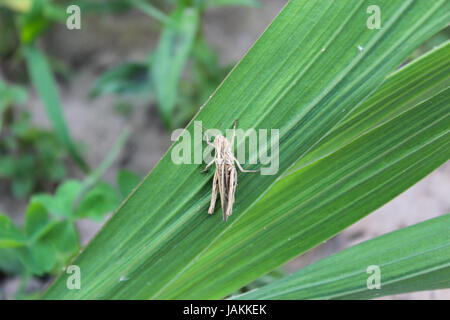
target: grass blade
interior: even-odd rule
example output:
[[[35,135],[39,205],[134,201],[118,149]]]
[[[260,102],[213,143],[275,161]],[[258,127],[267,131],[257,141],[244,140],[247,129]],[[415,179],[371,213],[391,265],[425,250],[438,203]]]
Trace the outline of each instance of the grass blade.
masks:
[[[213,297],[218,298],[236,290],[251,281],[302,253],[320,244],[381,206],[421,179],[450,158],[450,88],[363,136],[340,150],[281,179],[252,207],[231,226],[219,241],[213,242],[204,253],[169,286],[165,288],[163,297],[183,299]],[[217,264],[224,266],[219,273],[213,266]]]
[[[192,8],[181,8],[174,13],[171,18],[176,24],[174,27],[173,23],[166,24],[157,48],[150,62],[150,66],[155,86],[159,109],[163,120],[168,127],[172,126],[171,118],[177,102],[178,90],[179,82],[184,68],[192,48],[199,21],[199,15],[198,11]]]
[[[232,298],[235,299],[367,299],[396,294],[425,290],[441,289],[450,287],[450,240],[450,213],[376,238],[362,243],[312,264],[282,279],[254,291]],[[367,272],[368,266],[379,266],[381,273],[381,289],[367,289],[367,279],[372,274]]]
[[[168,16],[157,8],[150,4],[144,1],[140,0],[131,0],[130,3],[137,8],[151,17],[164,24],[169,25],[167,24],[172,24],[173,26],[174,22]]]
[[[450,82],[449,76],[450,70],[449,58],[450,54],[450,41],[389,76],[379,89],[365,101],[346,119],[334,129],[305,156],[301,159],[291,168],[290,173],[308,164],[337,150],[366,132],[392,119],[399,114],[413,107],[419,102],[423,101],[449,86]]]
[[[84,171],[88,171],[88,166],[82,158],[79,153],[76,146],[71,137],[65,120],[63,114],[62,107],[56,84],[45,56],[36,48],[32,46],[27,46],[24,51],[27,64],[31,80],[41,98],[56,134],[74,160]]]

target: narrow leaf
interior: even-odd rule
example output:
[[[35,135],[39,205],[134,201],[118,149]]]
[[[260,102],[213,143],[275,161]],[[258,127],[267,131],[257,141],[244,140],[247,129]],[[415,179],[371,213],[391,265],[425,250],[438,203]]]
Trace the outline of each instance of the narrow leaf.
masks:
[[[190,53],[198,26],[199,15],[198,11],[192,8],[179,9],[171,16],[172,20],[176,22],[176,25],[170,24],[166,24],[157,48],[150,62],[150,67],[152,71],[153,81],[155,85],[159,109],[162,117],[166,125],[170,127],[171,121],[171,117],[177,102],[179,81]]]
[[[232,298],[236,299],[368,299],[388,295],[412,292],[417,291],[450,288],[450,213],[367,241],[312,264],[282,279],[254,291]],[[378,267],[380,278],[380,288],[376,288],[370,278],[375,272]]]
[[[170,24],[174,25],[174,21],[170,18],[164,13],[154,6],[142,0],[130,0],[131,4],[143,12],[162,23],[166,24],[166,25]]]
[[[342,147],[366,132],[376,127],[393,118],[397,115],[413,107],[419,102],[446,88],[450,85],[450,80],[448,76],[450,69],[449,59],[450,53],[450,42],[448,42],[439,47],[391,75],[386,80],[375,93],[360,105],[352,114],[333,130],[309,152],[306,156],[302,158],[291,168],[290,172],[294,171],[301,167],[318,159]]]
[[[450,158],[450,88],[439,94],[363,136],[336,152],[288,175],[275,184],[255,205],[247,210],[219,241],[211,243],[207,251],[197,257],[195,264],[181,273],[165,290],[164,298],[220,298],[302,253],[322,243],[384,204],[440,166]],[[219,262],[223,267],[219,272],[213,266]]]
[[[75,144],[71,138],[66,122],[63,115],[62,107],[54,78],[45,56],[36,48],[32,46],[27,46],[24,51],[28,69],[32,82],[41,98],[53,127],[59,139],[79,166],[85,170],[89,170],[86,164],[79,154]]]

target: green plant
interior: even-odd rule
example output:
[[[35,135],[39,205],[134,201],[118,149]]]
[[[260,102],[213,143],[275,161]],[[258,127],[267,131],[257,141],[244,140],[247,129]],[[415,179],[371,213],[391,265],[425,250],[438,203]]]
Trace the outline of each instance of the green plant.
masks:
[[[115,145],[98,168],[91,172],[78,151],[78,147],[72,139],[62,111],[62,106],[48,57],[34,44],[52,23],[65,21],[66,14],[61,4],[56,5],[51,1],[40,0],[19,2],[2,0],[0,4],[0,13],[8,16],[5,33],[19,37],[20,48],[2,47],[2,53],[20,49],[24,55],[31,81],[41,98],[54,130],[50,131],[41,129],[31,124],[29,113],[18,106],[26,101],[26,91],[22,86],[8,85],[0,80],[0,178],[9,180],[13,194],[17,197],[24,197],[33,194],[25,214],[25,221],[22,227],[15,226],[11,219],[5,215],[0,215],[0,271],[10,273],[21,274],[22,284],[18,294],[18,298],[29,277],[57,273],[80,248],[75,222],[83,218],[102,220],[105,214],[113,210],[134,187],[140,178],[131,171],[119,170],[117,178],[117,187],[102,181],[101,177],[111,165],[125,143],[129,133],[126,129]],[[65,176],[65,157],[67,152],[85,172],[86,176],[81,181],[73,179],[62,181]],[[124,9],[119,2],[125,3],[125,0],[100,4],[86,10]],[[43,193],[43,191],[55,190],[55,192]]]
[[[0,143],[0,177],[10,181],[13,195],[18,198],[23,198],[38,190],[46,189],[59,182],[65,177],[66,170],[63,162],[65,154],[64,149],[52,132],[40,129],[29,124],[29,113],[21,112],[11,125],[5,126]]]
[[[185,124],[198,110],[198,106],[204,103],[231,68],[227,67],[221,67],[218,62],[218,54],[209,47],[201,28],[202,16],[205,10],[211,7],[228,5],[253,6],[259,5],[258,1],[171,1],[176,5],[169,16],[143,0],[133,0],[129,2],[137,8],[162,24],[163,28],[156,50],[148,55],[148,62],[127,62],[109,70],[102,74],[94,84],[91,93],[93,97],[103,94],[115,94],[124,99],[139,95],[146,101],[156,101],[162,119],[167,128],[174,128]],[[183,73],[187,68],[189,62],[189,74]]]
[[[41,275],[58,271],[79,249],[78,235],[74,224],[78,219],[87,218],[94,220],[102,220],[105,214],[112,211],[127,194],[122,192],[127,192],[135,186],[139,178],[133,172],[121,170],[118,174],[117,183],[120,193],[110,184],[100,181],[86,191],[86,181],[82,182],[75,180],[67,180],[57,188],[54,195],[48,194],[37,194],[32,197],[25,215],[25,226],[23,230],[18,229],[6,215],[1,215],[0,245],[0,270],[15,272],[27,271],[32,274]],[[15,260],[20,261],[21,266],[14,269],[7,266],[15,265]],[[37,245],[36,257],[28,259],[28,255],[35,251]],[[13,255],[15,259],[5,259],[6,255]]]
[[[9,31],[10,35],[16,33],[27,65],[31,81],[36,88],[38,93],[41,98],[53,127],[56,136],[74,160],[83,170],[88,171],[87,165],[79,153],[78,149],[71,137],[65,120],[63,114],[57,87],[47,58],[35,45],[36,40],[55,22],[63,22],[66,18],[65,10],[61,7],[48,0],[32,0],[19,2],[7,0],[1,0],[0,7],[4,7],[13,12],[14,16],[13,20],[17,28],[16,32]]]
[[[79,219],[88,218],[94,220],[103,220],[105,214],[111,212],[128,194],[136,185],[140,179],[136,174],[128,170],[119,170],[117,174],[116,188],[100,179],[114,161],[128,138],[129,133],[126,129],[99,167],[88,175],[83,181],[72,179],[66,180],[57,187],[54,194],[42,193],[33,195],[25,213],[25,222],[23,227],[17,227],[8,216],[0,213],[0,271],[8,273],[20,274],[25,284],[29,276],[40,276],[57,273],[76,254],[80,248],[79,238],[75,223]],[[21,297],[22,293],[18,292],[17,296]]]
[[[26,0],[22,1],[0,0],[0,13],[7,15],[8,20],[5,24],[5,32],[10,40],[5,45],[3,50],[14,56],[19,52],[25,60],[31,82],[38,92],[54,130],[55,135],[74,160],[85,173],[89,173],[89,168],[80,153],[76,144],[71,137],[63,112],[57,85],[47,56],[36,46],[36,42],[54,23],[65,23],[67,16],[65,8],[72,2],[57,3],[51,0]],[[86,13],[95,12],[107,12],[121,10],[127,10],[130,6],[129,1],[115,1],[101,2],[94,4],[80,1],[80,5]],[[17,37],[17,49],[14,43],[13,37]]]
[[[283,279],[275,281],[263,288],[238,296],[232,297],[232,299],[362,299],[376,298],[381,295],[394,294],[410,291],[444,289],[450,286],[449,270],[450,242],[448,236],[448,227],[450,223],[450,215],[448,214],[367,241],[310,265]],[[367,281],[367,268],[372,265],[379,266],[383,271],[383,291],[366,289],[360,285]]]
[[[5,215],[0,215],[1,232],[0,233],[0,268],[4,271],[8,272],[21,273],[24,277],[30,274],[41,275],[52,272],[54,273],[60,270],[76,252],[80,246],[78,236],[73,221],[51,219],[50,214],[43,205],[38,202],[34,202],[29,205],[26,212],[25,225],[23,230],[17,228],[9,218]]]
[[[89,168],[79,153],[78,149],[71,137],[62,111],[62,107],[56,85],[51,71],[45,56],[35,47],[31,45],[25,48],[25,55],[32,82],[36,88],[42,100],[47,112],[49,118],[53,126],[54,131],[61,143],[66,149],[75,161],[85,172],[89,172]]]
[[[48,188],[61,181],[65,175],[65,167],[63,163],[65,155],[64,149],[57,138],[52,132],[41,129],[31,124],[29,113],[17,107],[16,104],[20,104],[24,102],[26,98],[26,92],[23,88],[16,86],[10,86],[0,82],[0,177],[10,182],[12,192],[15,197],[20,198],[27,196],[36,190]]]
[[[19,103],[23,103],[26,99],[26,93],[25,89],[19,86],[8,85],[1,81],[0,82],[0,133],[2,130],[4,113],[10,109],[14,104]]]
[[[241,128],[277,128],[280,134],[279,169],[275,175],[239,175],[234,214],[225,224],[219,215],[207,216],[212,174],[200,175],[201,165],[174,165],[170,153],[186,136],[182,135],[169,152],[121,205],[99,234],[72,263],[79,266],[83,275],[81,290],[66,290],[65,275],[61,274],[42,297],[48,299],[216,299],[225,297],[298,255],[320,244],[392,199],[448,160],[450,115],[448,80],[449,42],[407,66],[391,74],[419,45],[448,24],[449,1],[377,1],[383,12],[383,29],[371,30],[366,28],[368,1],[298,1],[290,2],[193,119],[203,121],[205,126],[230,128],[237,117]],[[427,244],[432,248],[442,248],[445,260],[431,255],[425,260],[412,259],[408,268],[400,268],[414,285],[378,290],[379,295],[448,286],[448,237],[437,237]],[[368,296],[366,284],[345,279],[337,283],[343,296],[350,293],[352,298]],[[411,251],[370,250],[383,265]],[[345,253],[322,264],[337,260],[348,268],[353,254],[362,250],[355,248],[349,255]],[[422,226],[392,235],[404,245],[408,245],[407,239]],[[430,221],[423,229],[428,234],[442,230],[436,221]],[[385,246],[385,240],[375,240],[366,247]],[[445,280],[436,286],[434,269]],[[185,130],[193,135],[194,125],[192,121]],[[300,297],[315,298],[314,291]],[[261,152],[276,150],[269,145]],[[447,216],[439,219],[447,226]],[[294,276],[293,288],[298,281]]]

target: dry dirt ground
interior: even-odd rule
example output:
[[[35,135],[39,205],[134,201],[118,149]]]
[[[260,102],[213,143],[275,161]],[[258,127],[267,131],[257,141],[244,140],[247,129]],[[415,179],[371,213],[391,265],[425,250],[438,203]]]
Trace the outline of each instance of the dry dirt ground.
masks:
[[[82,31],[69,31],[61,27],[54,30],[48,35],[42,45],[48,53],[70,64],[73,74],[69,83],[61,85],[61,94],[65,113],[73,136],[87,146],[87,160],[92,167],[97,166],[112,146],[126,125],[132,127],[132,134],[119,160],[106,174],[106,180],[114,181],[115,173],[118,167],[128,168],[143,175],[147,174],[156,164],[171,144],[169,133],[164,130],[153,107],[142,105],[135,108],[130,118],[125,118],[111,110],[115,98],[107,97],[92,100],[88,100],[88,93],[95,78],[106,68],[133,59],[142,60],[155,45],[158,35],[154,30],[155,23],[142,14],[135,12],[114,17],[108,16],[94,19],[88,18],[83,21]],[[440,215],[450,212],[450,164],[447,163],[398,197],[369,216],[363,219],[332,239],[306,254],[287,263],[285,268],[291,272],[312,262],[360,242],[391,231]],[[283,0],[263,0],[264,6],[259,9],[225,8],[211,10],[206,14],[203,27],[209,41],[221,54],[221,63],[226,64],[238,61],[242,57],[287,1]],[[18,222],[22,221],[25,204],[11,199],[2,192],[0,196],[0,211],[8,213]],[[391,296],[382,299],[450,299],[450,289]],[[35,123],[41,126],[50,127],[41,104],[33,92],[27,104],[30,108]],[[98,231],[102,224],[84,220],[78,226],[84,245]],[[3,289],[10,297],[17,286],[18,279],[10,279],[3,284]]]

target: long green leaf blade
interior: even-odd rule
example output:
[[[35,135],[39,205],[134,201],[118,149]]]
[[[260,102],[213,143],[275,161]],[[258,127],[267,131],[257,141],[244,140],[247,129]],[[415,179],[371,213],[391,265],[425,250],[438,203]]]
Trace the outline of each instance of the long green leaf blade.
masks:
[[[166,126],[171,127],[171,120],[177,101],[179,83],[181,78],[182,73],[187,62],[193,44],[199,21],[199,12],[193,8],[180,8],[171,17],[171,21],[175,22],[166,24],[157,48],[149,63],[152,71],[153,81],[155,86],[159,109]]]
[[[283,178],[277,183],[239,220],[232,227],[222,239],[212,244],[204,254],[170,286],[166,290],[165,298],[223,297],[226,293],[233,292],[252,280],[300,254],[320,244],[390,200],[438,167],[450,158],[450,88],[363,136],[342,149]],[[217,263],[224,267],[218,272],[214,267]]]
[[[83,170],[88,170],[88,167],[80,155],[74,142],[71,137],[63,114],[62,107],[56,84],[45,56],[35,47],[31,46],[27,46],[24,50],[27,66],[30,74],[31,80],[41,98],[49,118],[56,133],[61,142],[65,147],[76,162]]]
[[[256,290],[239,296],[233,299],[369,299],[387,295],[412,292],[417,291],[450,288],[450,213],[376,238],[362,243],[312,264],[282,279]],[[373,274],[369,266],[377,266],[380,271],[380,288],[369,289],[367,285],[369,276]]]
[[[291,168],[290,172],[294,171],[303,166],[329,154],[355,139],[359,136],[393,118],[399,114],[413,107],[419,102],[446,88],[450,85],[450,65],[449,61],[450,51],[450,42],[448,42],[420,58],[400,70],[389,76],[380,88],[357,108],[353,114],[334,129],[321,141],[306,156],[302,158]]]

